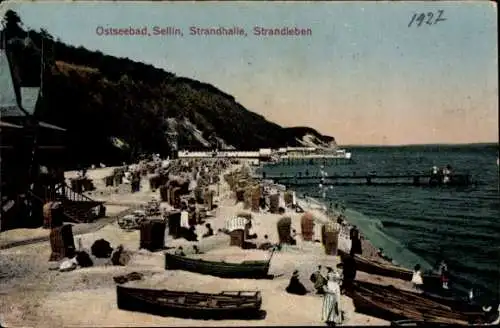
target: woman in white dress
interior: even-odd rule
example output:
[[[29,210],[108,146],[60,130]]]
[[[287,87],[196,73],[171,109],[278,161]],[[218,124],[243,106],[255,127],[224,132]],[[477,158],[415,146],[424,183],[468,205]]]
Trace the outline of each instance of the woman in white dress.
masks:
[[[322,320],[326,322],[328,326],[334,326],[342,322],[342,313],[340,303],[340,287],[339,282],[341,279],[340,275],[336,272],[330,272],[327,276],[328,280],[327,284],[324,288],[325,294],[323,301],[322,316]]]
[[[414,269],[412,278],[411,282],[413,283],[414,288],[418,291],[422,291],[423,281],[421,270],[421,268],[419,264],[417,264]]]

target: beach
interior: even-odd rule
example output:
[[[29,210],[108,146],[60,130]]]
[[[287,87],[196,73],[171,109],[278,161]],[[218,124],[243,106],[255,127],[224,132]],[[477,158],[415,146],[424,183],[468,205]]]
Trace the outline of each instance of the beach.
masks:
[[[48,262],[51,250],[48,240],[1,250],[0,262],[2,270],[0,308],[0,322],[6,326],[127,326],[238,326],[243,323],[237,320],[211,321],[161,317],[135,312],[124,311],[117,308],[114,276],[135,272],[144,273],[145,279],[127,284],[182,291],[217,292],[228,290],[259,290],[262,294],[262,310],[266,311],[265,319],[249,321],[246,325],[323,325],[321,315],[322,297],[313,293],[302,296],[288,294],[285,289],[293,271],[298,269],[301,281],[309,291],[314,291],[313,285],[308,278],[318,265],[335,267],[340,258],[324,254],[322,243],[302,241],[300,235],[296,237],[297,245],[284,247],[273,255],[269,273],[275,275],[273,280],[226,279],[178,270],[168,271],[164,269],[164,256],[162,251],[155,252],[139,249],[140,231],[126,231],[120,228],[113,216],[157,196],[158,191],[149,190],[146,180],[140,193],[115,193],[107,196],[103,186],[97,185],[93,195],[114,205],[106,205],[108,218],[99,219],[90,229],[74,228],[75,240],[80,239],[84,249],[89,249],[95,240],[102,238],[110,242],[113,248],[120,244],[133,255],[127,266],[97,265],[68,272],[48,270],[55,265]],[[174,239],[167,235],[164,243],[169,247],[183,247],[187,255],[214,261],[234,262],[264,260],[269,258],[271,252],[257,249],[247,250],[229,245],[229,236],[220,232],[192,243],[182,238]],[[221,174],[219,182],[209,187],[216,192],[215,201],[217,207],[207,221],[216,231],[223,227],[227,218],[234,217],[244,210],[241,202],[237,203],[228,185],[223,178],[224,173],[240,169],[242,165],[232,165]],[[282,215],[261,212],[252,214],[254,225],[252,229],[257,235],[257,243],[262,242],[265,234],[275,243],[278,239],[276,224]],[[351,298],[342,295],[341,307],[345,313],[344,325],[389,325],[388,321],[356,313]],[[48,235],[48,229],[17,229],[0,233],[0,247],[16,241],[38,238]],[[356,279],[384,285],[393,285],[401,289],[411,289],[410,282],[358,272]],[[300,232],[300,213],[287,209],[286,215],[292,218],[292,228]],[[377,256],[374,247],[364,238],[363,247],[364,255],[373,258]],[[323,211],[310,207],[316,221],[326,222],[327,218]],[[99,181],[103,175],[102,169],[87,172],[90,178],[95,174],[95,181]],[[204,254],[193,256],[192,247],[195,243]],[[200,237],[204,232],[204,226],[197,225],[195,230]],[[72,176],[73,172],[68,172],[67,177]],[[170,206],[162,203],[162,207]]]
[[[270,2],[253,5],[170,5],[102,3],[90,6],[76,2],[67,5],[11,0],[2,2],[0,36],[0,197],[0,327],[205,326],[343,326],[498,325],[500,321],[500,208],[497,80],[498,48],[494,43],[497,8],[488,4],[471,6],[446,4],[433,8],[415,2],[400,6],[387,3],[367,6],[344,1],[287,6]],[[475,24],[460,25],[462,16]]]

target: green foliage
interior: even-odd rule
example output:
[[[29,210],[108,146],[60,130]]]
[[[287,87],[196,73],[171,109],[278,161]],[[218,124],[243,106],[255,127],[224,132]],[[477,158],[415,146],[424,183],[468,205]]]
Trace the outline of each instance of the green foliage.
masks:
[[[33,83],[40,75],[40,53],[35,50],[41,48],[43,38],[44,54],[48,54],[45,67],[43,99],[36,113],[43,119],[64,127],[69,131],[67,136],[68,156],[72,161],[82,163],[115,162],[125,160],[141,152],[168,153],[170,149],[165,136],[167,118],[175,118],[180,123],[187,119],[199,129],[207,140],[216,136],[239,149],[253,149],[296,145],[296,138],[301,138],[304,133],[310,133],[327,142],[334,138],[319,135],[315,130],[307,128],[283,128],[276,124],[268,121],[262,116],[247,110],[232,97],[209,84],[175,75],[147,64],[136,62],[126,58],[118,58],[84,48],[67,45],[55,39],[46,31],[28,31],[33,43],[32,47],[21,47],[9,49],[16,52],[16,62],[19,67],[31,67],[23,71],[21,81]],[[184,124],[178,124],[179,149],[201,148],[202,144]],[[6,15],[8,35],[26,37],[28,33],[22,30],[16,13]],[[131,145],[131,151],[126,154],[112,146],[109,137],[118,137]]]

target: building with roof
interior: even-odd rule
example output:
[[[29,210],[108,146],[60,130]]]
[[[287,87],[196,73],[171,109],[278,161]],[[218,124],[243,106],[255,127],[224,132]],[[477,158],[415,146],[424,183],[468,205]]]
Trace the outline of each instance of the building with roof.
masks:
[[[59,167],[64,153],[64,135],[65,129],[37,119],[35,114],[39,105],[41,86],[28,85],[23,78],[26,74],[40,74],[40,72],[23,72],[15,66],[7,49],[0,49],[0,144],[1,204],[0,221],[5,224],[0,225],[0,229],[6,227],[5,222],[13,220],[8,217],[15,217],[17,221],[20,217],[31,221],[34,207],[40,208],[45,200],[40,190],[47,187],[47,179],[40,179],[40,171],[41,167],[59,177],[58,181],[51,180],[52,184],[64,182],[64,175]],[[30,202],[34,197],[38,197],[38,203],[35,207]],[[10,205],[5,207],[5,203]]]

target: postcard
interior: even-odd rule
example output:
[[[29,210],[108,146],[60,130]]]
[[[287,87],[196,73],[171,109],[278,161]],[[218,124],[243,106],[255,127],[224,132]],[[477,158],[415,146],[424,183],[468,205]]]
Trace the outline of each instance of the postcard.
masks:
[[[0,327],[203,326],[358,326],[438,324],[498,324],[500,282],[498,96],[497,4],[485,1],[372,2],[132,1],[2,1],[0,5],[0,147],[1,171],[0,262]]]

